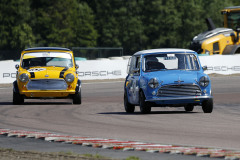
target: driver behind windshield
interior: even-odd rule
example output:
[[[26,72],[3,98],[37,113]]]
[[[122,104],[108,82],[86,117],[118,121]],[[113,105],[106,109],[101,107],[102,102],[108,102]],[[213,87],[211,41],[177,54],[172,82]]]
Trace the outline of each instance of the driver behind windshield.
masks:
[[[154,56],[148,56],[146,59],[146,70],[156,70],[165,69],[165,65],[162,63],[158,61],[158,59]]]
[[[145,56],[145,68],[147,72],[151,71],[166,70],[199,70],[199,67],[197,59],[193,54],[158,54],[156,55],[151,55]]]

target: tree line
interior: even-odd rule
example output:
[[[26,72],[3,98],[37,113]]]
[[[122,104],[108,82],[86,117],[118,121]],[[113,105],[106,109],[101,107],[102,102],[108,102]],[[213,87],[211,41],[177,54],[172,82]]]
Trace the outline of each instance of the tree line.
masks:
[[[217,27],[223,27],[223,17],[220,12],[224,8],[230,6],[238,5],[239,0],[1,0],[0,5],[0,58],[5,58],[17,54],[5,54],[13,51],[19,51],[28,47],[47,46],[54,46],[71,48],[74,47],[123,47],[125,54],[131,54],[139,50],[154,48],[165,48],[169,47],[188,48],[191,39],[199,33],[207,29],[204,18],[211,17]]]

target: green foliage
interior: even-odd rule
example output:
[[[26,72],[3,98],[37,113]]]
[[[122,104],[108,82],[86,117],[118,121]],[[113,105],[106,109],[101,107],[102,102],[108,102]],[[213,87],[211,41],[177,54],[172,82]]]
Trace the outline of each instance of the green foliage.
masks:
[[[133,52],[140,49],[143,49],[142,46],[147,41],[146,35],[144,35],[144,26],[141,19],[142,17],[141,12],[142,2],[134,0],[130,1],[106,0],[104,1],[97,1],[95,2],[96,24],[97,29],[100,35],[98,39],[98,44],[103,47],[124,47],[125,52]]]
[[[20,50],[28,47],[41,46],[78,47],[124,47],[124,54],[131,54],[139,50],[154,48],[162,48],[171,47],[188,48],[189,44],[193,37],[207,29],[205,18],[211,17],[217,27],[223,27],[223,17],[220,12],[224,8],[230,6],[239,5],[239,0],[150,0],[105,0],[103,1],[95,0],[6,0],[1,0],[0,5],[0,50]]]
[[[91,9],[88,5],[87,3],[79,3],[81,4],[76,4],[76,12],[79,13],[72,16],[73,25],[72,29],[74,33],[73,43],[74,42],[75,42],[74,46],[89,47],[93,47],[97,46],[97,35],[98,37],[97,31],[94,26],[94,15]]]
[[[126,158],[126,160],[140,160],[140,158],[133,156],[129,156],[131,157]]]
[[[75,0],[68,1],[64,0],[50,0],[52,1],[44,0],[39,1],[33,1],[32,3],[36,19],[33,23],[34,28],[35,28],[34,32],[37,33],[37,44],[44,46],[52,46],[71,47],[76,46],[89,47],[96,46],[97,33],[93,26],[94,20],[94,16],[91,9],[86,3],[80,3]]]
[[[109,159],[101,155],[97,154],[93,155],[94,154],[83,154],[84,158],[85,157],[96,159],[104,159],[102,160],[107,159],[105,160]]]
[[[34,34],[33,34],[31,26],[29,24],[30,18],[31,20],[30,7],[30,1],[28,0],[1,0],[0,7],[0,31],[1,29],[0,36],[0,48],[3,49],[15,49],[24,48],[29,46],[34,42],[35,38]]]
[[[203,0],[203,7],[207,9],[208,11],[207,13],[206,11],[204,18],[211,17],[213,21],[214,22],[216,27],[223,27],[223,16],[220,14],[221,10],[225,8],[225,7],[234,6],[233,2],[225,0],[220,0],[222,1],[217,0],[205,1]]]

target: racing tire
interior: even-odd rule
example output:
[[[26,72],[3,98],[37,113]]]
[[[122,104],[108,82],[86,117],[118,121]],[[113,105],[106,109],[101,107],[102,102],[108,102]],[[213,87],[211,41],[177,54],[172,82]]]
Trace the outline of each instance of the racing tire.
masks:
[[[193,111],[194,107],[194,105],[188,104],[184,106],[185,111],[186,111],[188,112]]]
[[[13,103],[14,105],[23,104],[24,102],[24,97],[17,92],[13,92]]]
[[[211,113],[213,109],[213,99],[208,99],[210,100],[203,101],[202,104],[202,109],[204,113]]]
[[[73,95],[73,104],[81,104],[81,91],[77,92],[77,93]]]
[[[135,109],[135,106],[131,104],[128,102],[128,98],[125,92],[124,94],[124,103],[125,111],[128,113],[134,113]]]
[[[151,112],[151,108],[145,100],[146,100],[144,93],[141,91],[139,97],[140,112],[143,114],[147,114]]]

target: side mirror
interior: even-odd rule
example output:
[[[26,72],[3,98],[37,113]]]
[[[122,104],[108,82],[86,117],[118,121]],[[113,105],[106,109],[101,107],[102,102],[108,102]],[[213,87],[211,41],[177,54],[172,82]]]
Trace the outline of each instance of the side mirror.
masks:
[[[205,72],[208,68],[207,67],[207,66],[204,66],[202,67]]]
[[[16,63],[15,68],[18,70],[19,69],[19,65],[17,64]]]
[[[234,37],[236,35],[233,33],[234,32],[230,33],[230,36]]]
[[[240,30],[240,26],[237,26],[236,28],[236,32],[238,32],[239,34]]]
[[[77,65],[76,63],[75,68],[78,69],[79,67],[78,63]]]
[[[131,73],[130,72],[130,68],[131,62],[132,57],[130,57],[128,61],[127,70],[127,74]]]

